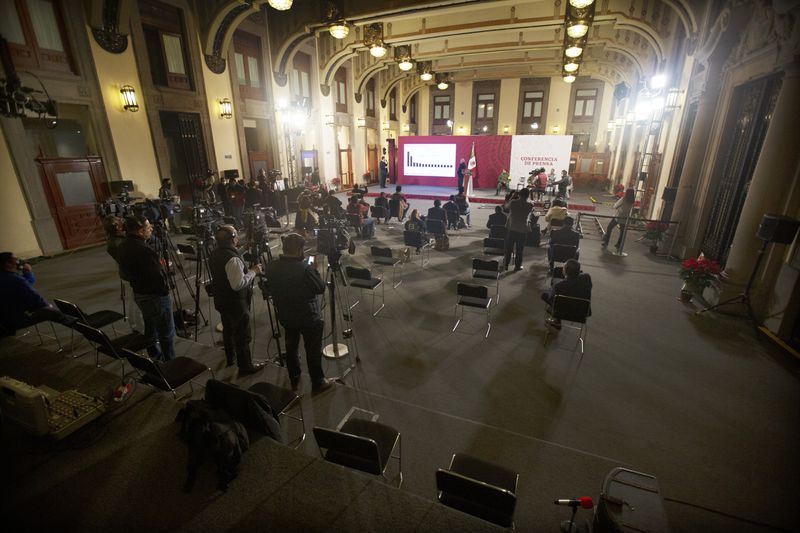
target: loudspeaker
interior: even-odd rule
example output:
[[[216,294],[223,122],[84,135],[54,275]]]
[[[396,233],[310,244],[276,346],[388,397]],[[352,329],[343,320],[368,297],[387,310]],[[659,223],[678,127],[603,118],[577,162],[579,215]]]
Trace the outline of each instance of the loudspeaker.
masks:
[[[760,239],[769,242],[783,244],[790,244],[794,241],[797,231],[800,226],[800,221],[785,216],[772,214],[765,214],[758,229],[756,236]]]
[[[673,202],[676,200],[677,188],[675,187],[665,187],[662,194],[662,200],[669,202]]]
[[[225,170],[224,169],[223,174],[226,179],[233,179],[235,180],[239,178],[239,173],[238,169],[228,169],[230,170]]]

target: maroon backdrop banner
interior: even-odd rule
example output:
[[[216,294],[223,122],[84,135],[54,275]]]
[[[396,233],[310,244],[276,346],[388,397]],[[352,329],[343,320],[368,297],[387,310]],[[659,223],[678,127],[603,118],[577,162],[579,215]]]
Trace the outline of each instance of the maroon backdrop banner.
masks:
[[[455,166],[457,170],[460,159],[469,160],[472,145],[474,141],[477,166],[473,171],[473,188],[496,188],[497,178],[504,169],[508,171],[511,155],[511,135],[500,136],[401,136],[398,140],[398,184],[437,186],[457,188],[457,178],[454,171],[452,178],[448,178],[432,176],[405,176],[404,146],[406,142],[410,144],[456,144],[456,155]]]

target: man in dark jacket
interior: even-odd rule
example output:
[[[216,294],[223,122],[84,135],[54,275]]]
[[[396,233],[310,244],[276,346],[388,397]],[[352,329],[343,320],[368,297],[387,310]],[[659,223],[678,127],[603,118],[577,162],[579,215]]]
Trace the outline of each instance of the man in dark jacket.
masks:
[[[549,263],[549,267],[552,271],[554,267],[553,250],[554,245],[574,246],[576,250],[574,259],[578,259],[578,250],[580,242],[581,234],[573,230],[574,218],[567,216],[564,220],[563,226],[558,229],[554,229],[551,233],[549,246],[547,252]]]
[[[299,234],[293,233],[283,238],[283,253],[278,260],[270,262],[266,267],[265,274],[269,291],[272,295],[278,318],[286,333],[286,361],[292,388],[297,389],[301,374],[300,362],[298,353],[300,336],[304,339],[307,364],[312,383],[313,390],[317,392],[328,388],[333,384],[333,380],[325,378],[321,363],[324,322],[321,306],[320,297],[325,291],[325,284],[315,267],[307,264],[304,260],[304,252],[305,240]]]
[[[533,207],[528,201],[529,189],[524,188],[515,193],[516,198],[512,197],[512,199],[507,205],[509,213],[507,223],[508,229],[505,246],[505,258],[504,263],[505,269],[508,269],[511,257],[512,249],[514,247],[515,259],[515,266],[514,271],[518,271],[522,270],[523,252],[527,234],[529,230],[528,219],[530,213]]]
[[[147,350],[151,358],[167,361],[175,357],[174,343],[175,331],[172,304],[166,279],[161,267],[160,257],[156,251],[148,246],[147,242],[152,235],[153,227],[148,219],[138,216],[131,216],[125,219],[126,238],[117,248],[117,256],[121,276],[130,282],[134,295],[134,300],[141,311],[145,327],[144,335],[152,341]]]
[[[237,230],[232,225],[223,225],[218,228],[215,235],[217,246],[209,256],[209,267],[213,282],[213,292],[214,304],[221,317],[223,328],[223,342],[228,366],[232,366],[235,361],[239,368],[239,375],[245,375],[255,373],[263,367],[264,363],[253,364],[250,349],[251,334],[250,323],[250,307],[252,296],[252,284],[256,275],[261,273],[260,265],[247,268],[237,250],[239,239]]]
[[[565,263],[564,270],[566,276],[564,280],[556,284],[547,292],[541,294],[542,300],[546,302],[548,306],[552,306],[556,295],[566,296],[591,300],[592,283],[591,278],[588,274],[582,273],[580,264],[577,260],[571,259]],[[557,329],[561,328],[561,319],[553,318],[548,320],[548,324]]]
[[[500,226],[505,227],[507,223],[507,217],[503,211],[501,206],[495,206],[495,212],[489,216],[487,223],[487,228],[490,229],[494,226]]]

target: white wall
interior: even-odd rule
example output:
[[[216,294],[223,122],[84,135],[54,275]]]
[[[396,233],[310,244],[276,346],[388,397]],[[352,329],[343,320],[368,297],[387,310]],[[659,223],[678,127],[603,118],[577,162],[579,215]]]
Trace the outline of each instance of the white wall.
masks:
[[[548,105],[546,131],[542,133],[551,134],[564,134],[567,122],[572,85],[564,82],[561,77],[552,77],[550,87]],[[554,126],[558,126],[558,133],[553,130]]]
[[[507,134],[514,135],[516,133],[519,98],[520,82],[519,78],[501,79],[501,85],[499,101],[498,128],[497,134],[505,134],[504,129],[507,125],[509,129]]]

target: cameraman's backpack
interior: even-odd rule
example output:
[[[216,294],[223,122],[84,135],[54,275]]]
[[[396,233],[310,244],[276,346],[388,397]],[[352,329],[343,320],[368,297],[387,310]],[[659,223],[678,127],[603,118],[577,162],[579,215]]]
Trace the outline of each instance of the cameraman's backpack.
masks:
[[[184,492],[190,492],[195,484],[197,470],[207,457],[211,457],[217,466],[218,486],[220,490],[227,490],[228,485],[236,476],[243,452],[249,448],[249,439],[245,427],[234,419],[223,410],[214,408],[205,400],[189,400],[176,417],[176,421],[180,424],[179,437],[186,443],[189,453],[187,469],[187,477],[184,487]]]

